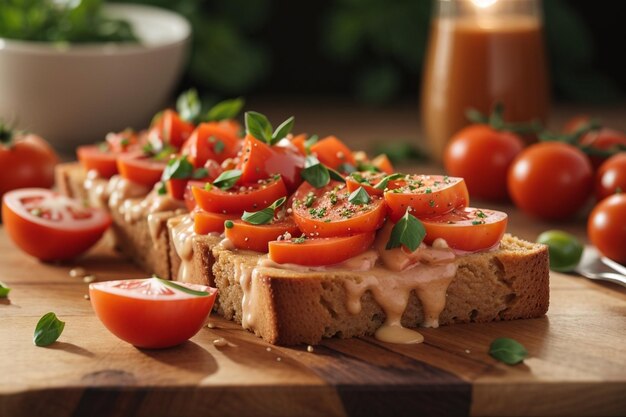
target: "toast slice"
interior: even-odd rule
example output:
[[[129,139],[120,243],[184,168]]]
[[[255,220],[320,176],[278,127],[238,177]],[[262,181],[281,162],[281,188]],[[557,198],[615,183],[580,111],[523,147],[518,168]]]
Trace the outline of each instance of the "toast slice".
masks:
[[[192,240],[194,273],[192,281],[215,286],[220,290],[216,311],[226,318],[241,323],[268,342],[282,345],[315,344],[328,337],[348,338],[373,334],[385,321],[385,312],[370,289],[360,295],[360,311],[356,314],[349,309],[349,283],[358,284],[371,275],[369,271],[333,270],[307,272],[273,267],[257,266],[262,256],[258,253],[226,249],[219,244],[221,238],[213,236],[194,236]],[[497,250],[459,256],[456,260],[457,270],[448,287],[445,297],[445,307],[439,316],[439,324],[444,325],[458,323],[485,322],[540,317],[547,312],[549,301],[549,267],[547,246],[528,242],[506,234]],[[404,327],[416,327],[425,321],[424,307],[415,291],[411,291],[401,321]]]

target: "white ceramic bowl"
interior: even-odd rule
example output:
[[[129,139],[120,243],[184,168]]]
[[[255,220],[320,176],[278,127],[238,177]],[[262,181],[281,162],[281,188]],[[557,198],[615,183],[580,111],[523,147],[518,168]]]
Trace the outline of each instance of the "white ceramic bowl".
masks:
[[[58,149],[67,151],[79,144],[101,141],[107,132],[132,127],[137,129],[147,126],[151,118],[169,99],[184,67],[191,30],[188,21],[176,13],[150,6],[125,4],[106,4],[105,9],[107,15],[128,20],[141,40],[141,44],[95,44],[60,46],[48,43],[16,41],[0,38],[0,119],[43,136]]]

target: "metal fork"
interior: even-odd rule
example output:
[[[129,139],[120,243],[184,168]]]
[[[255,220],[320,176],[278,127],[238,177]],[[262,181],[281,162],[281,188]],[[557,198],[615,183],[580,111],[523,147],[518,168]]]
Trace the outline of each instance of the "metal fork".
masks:
[[[598,252],[597,249],[591,246],[586,246],[579,264],[573,271],[589,279],[596,280],[602,280],[621,285],[626,287],[626,268],[618,263],[605,257],[601,257]]]

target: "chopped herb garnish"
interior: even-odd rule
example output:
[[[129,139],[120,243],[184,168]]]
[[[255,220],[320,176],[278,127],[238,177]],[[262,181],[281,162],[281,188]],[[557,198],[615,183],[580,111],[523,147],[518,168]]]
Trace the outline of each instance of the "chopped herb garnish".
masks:
[[[264,224],[270,223],[274,218],[274,214],[276,209],[283,205],[286,200],[286,197],[281,197],[269,206],[259,211],[254,212],[250,212],[244,211],[241,219],[251,224],[259,225]]]
[[[335,190],[333,190],[329,195],[329,200],[332,205],[333,205],[337,204],[338,200],[338,198],[337,194]]]
[[[37,324],[33,337],[33,341],[36,346],[45,347],[55,342],[64,330],[65,322],[59,320],[54,312],[50,312],[41,317]]]
[[[235,169],[231,170],[228,170],[221,173],[213,182],[213,184],[223,190],[227,190],[233,187],[236,183],[241,177],[242,173],[240,170]]]
[[[526,348],[522,344],[511,338],[496,338],[491,344],[489,350],[489,354],[496,359],[508,365],[515,365],[523,361],[528,355]]]
[[[269,145],[273,145],[288,135],[292,130],[295,120],[293,116],[286,120],[274,130],[267,117],[260,113],[252,111],[245,112],[246,132],[258,139],[265,142]]]
[[[185,286],[177,283],[173,281],[162,279],[156,276],[152,276],[155,278],[162,284],[169,287],[173,288],[181,292],[192,295],[199,296],[207,296],[211,294],[206,291],[201,291],[192,289]]]
[[[209,182],[208,182],[206,183],[205,183],[204,187],[203,187],[205,191],[210,191],[212,189],[213,185]]]
[[[233,227],[234,225],[233,221],[229,220],[226,220],[224,223],[224,227],[229,229]]]
[[[295,244],[300,244],[304,243],[306,239],[306,235],[302,234],[300,237],[294,238],[291,239],[291,242]]]
[[[193,123],[197,122],[201,111],[201,103],[199,99],[198,94],[196,89],[191,89],[184,92],[178,97],[176,105],[177,111],[182,120]]]
[[[485,224],[485,221],[483,220],[473,220],[472,223],[472,225],[476,225]]]
[[[435,205],[435,201],[433,200],[429,200],[429,203],[428,203],[430,207],[434,207]]]
[[[224,151],[225,147],[225,146],[224,142],[220,140],[216,140],[214,145],[213,148],[214,153],[219,155],[220,154]]]
[[[483,218],[483,219],[487,217],[487,215],[481,210],[477,210],[476,212],[476,216],[479,218]]]
[[[370,201],[370,197],[366,190],[361,186],[350,194],[348,198],[348,200],[351,204],[360,205],[368,204]]]
[[[157,185],[157,191],[158,195],[163,195],[167,194],[167,191],[166,186],[164,181],[160,181]]]
[[[305,206],[307,207],[311,207],[314,202],[316,198],[316,197],[313,192],[309,192],[306,197],[304,203]]]
[[[316,188],[321,188],[327,185],[330,181],[330,174],[328,169],[322,164],[319,161],[315,156],[310,155],[305,158],[305,168],[302,170],[301,175],[303,179]]]
[[[422,242],[426,235],[426,231],[422,223],[414,216],[407,211],[403,217],[394,225],[388,243],[387,241],[386,250],[399,247],[404,246],[412,252],[416,250]]]
[[[0,281],[0,298],[7,298],[9,293],[12,290],[6,284]]]
[[[374,165],[370,163],[360,161],[357,165],[358,172],[359,171],[366,171],[375,173],[380,172],[380,169]]]
[[[185,156],[181,156],[169,160],[162,174],[161,179],[164,181],[171,179],[184,179],[189,178],[192,176],[194,169],[193,165],[189,162]]]
[[[405,175],[400,173],[396,173],[385,176],[380,182],[379,182],[373,187],[379,190],[384,190],[387,186],[389,181],[399,179],[405,177]]]
[[[431,188],[426,188],[425,190],[425,194],[429,194],[433,192],[432,191]]]

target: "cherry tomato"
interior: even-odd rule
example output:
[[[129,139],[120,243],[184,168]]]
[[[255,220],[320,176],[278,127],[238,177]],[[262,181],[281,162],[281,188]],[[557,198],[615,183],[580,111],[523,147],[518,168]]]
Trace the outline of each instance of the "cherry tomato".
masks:
[[[512,200],[520,209],[528,214],[545,219],[559,219],[571,216],[581,208],[589,197],[593,184],[593,173],[591,165],[584,153],[575,147],[561,142],[544,142],[532,145],[520,153],[513,163],[508,174],[508,187]]]
[[[597,130],[593,130],[582,136],[579,142],[580,146],[586,148],[593,166],[596,169],[610,156],[621,151],[626,151],[626,134],[617,130],[606,128],[602,128]]]
[[[386,213],[384,201],[380,196],[369,196],[369,202],[362,204],[355,204],[349,201],[350,193],[343,182],[331,181],[327,186],[318,189],[307,183],[303,183],[294,194],[292,205],[294,219],[301,231],[310,237],[322,237],[343,236],[358,233],[372,232],[383,226]]]
[[[221,162],[228,158],[232,158],[236,156],[241,147],[241,140],[235,135],[229,127],[224,126],[217,122],[212,122],[208,123],[201,123],[185,142],[181,150],[182,155],[187,155],[188,160],[196,167],[201,167],[209,160]]]
[[[472,252],[490,248],[499,243],[506,230],[507,220],[507,213],[491,210],[466,207],[456,209],[449,213],[433,217],[421,219],[426,231],[425,243],[430,244],[437,238],[443,238],[451,248]]]
[[[145,155],[141,152],[132,152],[118,157],[117,162],[118,170],[121,176],[133,182],[150,187],[160,181],[163,172],[167,164],[167,160],[157,160],[151,157]]]
[[[48,188],[54,186],[54,167],[60,161],[52,148],[41,137],[31,134],[23,135],[6,130],[0,124],[0,166],[3,172],[0,176],[0,198],[8,191],[15,189],[29,187],[43,187]]]
[[[390,174],[394,173],[394,170],[393,165],[389,159],[386,154],[381,154],[377,156],[371,161],[371,164],[382,172],[387,173],[385,174]]]
[[[119,154],[111,152],[109,150],[97,145],[86,145],[82,146],[79,146],[76,151],[78,159],[81,165],[86,171],[93,170],[97,171],[99,176],[103,178],[109,178],[118,173],[117,164],[117,159]]]
[[[600,200],[610,195],[620,192],[626,192],[626,152],[621,152],[607,159],[599,168],[596,174],[595,191],[597,200]]]
[[[165,142],[179,149],[187,139],[191,135],[195,128],[193,124],[182,120],[176,111],[169,109],[163,112],[160,122],[161,132],[160,136]]]
[[[295,149],[291,147],[275,146],[271,146],[257,139],[250,135],[247,135],[243,145],[242,155],[238,167],[242,172],[241,181],[245,183],[253,183],[259,180],[266,179],[274,174],[280,174],[289,190],[294,190],[302,181],[300,174],[304,166],[304,157]]]
[[[241,214],[244,211],[256,211],[268,206],[278,199],[287,195],[287,192],[284,181],[279,177],[258,181],[252,184],[236,186],[229,190],[222,190],[216,186],[212,186],[208,189],[197,187],[192,187],[192,191],[197,204],[205,211],[220,213],[237,213]]]
[[[214,213],[196,209],[193,213],[194,225],[194,229],[195,233],[203,235],[211,233],[223,233],[225,228],[224,222],[228,220],[235,220],[240,218],[241,214],[230,214]]]
[[[355,161],[351,151],[341,140],[334,136],[329,136],[320,140],[310,147],[311,154],[316,155],[319,161],[323,164],[333,169],[339,169],[342,164],[346,163],[355,166]]]
[[[188,283],[165,281],[157,278],[139,279],[90,283],[89,290],[90,300],[97,316],[108,330],[119,338],[137,347],[150,349],[171,347],[182,343],[196,334],[203,326],[211,311],[218,291],[210,287]]]
[[[384,197],[390,211],[390,219],[395,222],[403,216],[410,206],[411,214],[417,217],[437,215],[443,214],[451,211],[455,208],[469,204],[469,194],[463,178],[434,175],[412,175],[406,177],[402,186],[394,189],[385,191]]]
[[[524,143],[520,137],[514,133],[496,130],[488,125],[477,124],[466,127],[454,135],[444,151],[444,166],[449,175],[464,178],[471,196],[496,201],[506,199],[508,195],[506,180],[507,171],[516,155],[523,150]]]
[[[2,212],[6,231],[15,244],[27,253],[44,261],[66,260],[74,258],[86,251],[99,240],[111,223],[111,218],[105,210],[97,208],[88,208],[76,201],[46,189],[34,188],[23,188],[6,193],[3,199]]]
[[[275,220],[268,224],[254,225],[239,219],[232,221],[232,227],[226,227],[224,231],[226,238],[230,240],[235,247],[239,249],[250,250],[264,253],[268,253],[268,243],[277,239],[287,233],[293,236],[300,236],[300,231],[292,217],[286,217],[280,220]]]
[[[275,262],[283,264],[293,264],[309,266],[319,266],[337,264],[360,254],[364,252],[370,248],[374,242],[375,236],[375,232],[370,232],[347,236],[337,237],[313,238],[302,239],[294,238],[287,240],[273,241],[269,242],[269,258]]]
[[[588,236],[590,240],[598,249],[603,255],[615,261],[626,265],[626,194],[615,194],[604,199],[598,203],[592,211],[589,217],[587,226]]]
[[[591,118],[589,115],[580,115],[570,118],[564,125],[562,131],[564,133],[573,133],[577,131],[584,126],[591,122]]]

